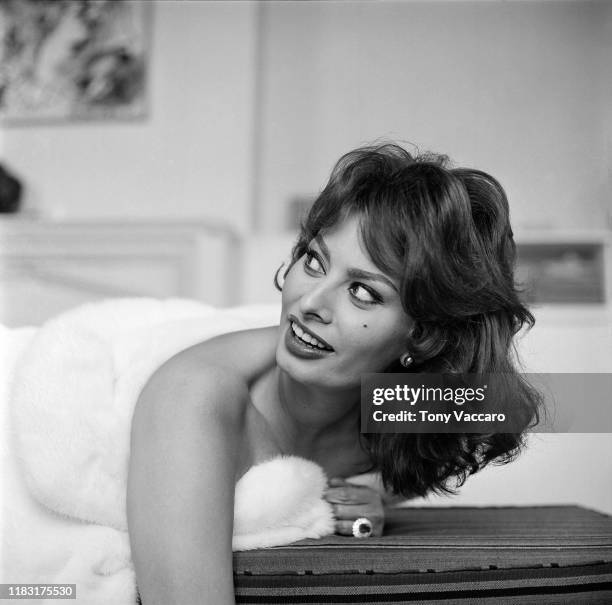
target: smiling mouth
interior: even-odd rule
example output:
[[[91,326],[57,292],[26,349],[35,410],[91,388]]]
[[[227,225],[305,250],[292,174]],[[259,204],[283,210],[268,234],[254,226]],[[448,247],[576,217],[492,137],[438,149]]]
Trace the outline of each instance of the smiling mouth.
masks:
[[[313,336],[304,331],[296,322],[291,320],[290,325],[292,331],[294,335],[299,341],[305,345],[317,350],[329,351],[333,351],[333,349],[320,341]]]

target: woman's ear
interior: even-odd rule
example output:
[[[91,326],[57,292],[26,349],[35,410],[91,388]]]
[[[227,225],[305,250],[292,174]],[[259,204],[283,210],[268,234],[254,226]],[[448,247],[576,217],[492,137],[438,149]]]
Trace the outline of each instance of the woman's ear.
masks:
[[[286,272],[284,261],[276,271],[274,278],[274,282],[276,287],[281,291],[284,283]]]
[[[277,270],[274,277],[274,284],[276,288],[280,291],[282,291],[285,279],[289,271],[292,267],[294,263],[292,262],[291,258],[284,260]]]

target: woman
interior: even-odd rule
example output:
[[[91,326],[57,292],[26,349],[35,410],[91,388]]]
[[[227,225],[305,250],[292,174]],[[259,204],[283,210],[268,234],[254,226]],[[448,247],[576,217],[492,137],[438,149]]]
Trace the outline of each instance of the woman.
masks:
[[[357,517],[374,520],[374,534],[382,531],[382,504],[376,491],[343,484],[343,478],[371,470],[380,471],[386,488],[405,497],[452,490],[451,481],[459,483],[491,461],[508,462],[523,445],[521,434],[359,434],[360,376],[372,372],[507,372],[526,428],[537,416],[538,396],[517,374],[511,362],[512,337],[525,323],[532,325],[535,319],[519,301],[513,280],[514,247],[506,197],[497,181],[480,171],[448,168],[444,156],[412,156],[402,148],[392,144],[355,150],[341,158],[303,225],[282,285],[282,309],[279,326],[230,334],[204,342],[177,355],[157,371],[142,392],[134,414],[128,496],[128,515],[134,563],[143,604],[233,603],[231,538],[234,485],[251,466],[279,454],[294,454],[317,462],[333,480],[326,497],[334,505],[338,532],[349,534]]]

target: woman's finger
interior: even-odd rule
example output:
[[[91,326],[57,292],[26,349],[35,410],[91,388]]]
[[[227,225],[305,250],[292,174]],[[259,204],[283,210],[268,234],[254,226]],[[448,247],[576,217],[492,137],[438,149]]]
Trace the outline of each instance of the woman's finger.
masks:
[[[331,487],[326,490],[324,497],[329,503],[346,504],[366,504],[371,501],[371,496],[368,490],[358,487],[349,485],[341,487]]]
[[[375,509],[371,507],[365,507],[362,505],[340,504],[332,504],[335,518],[341,520],[354,520],[360,517],[366,517],[373,521],[381,518],[380,513]]]
[[[335,531],[337,534],[351,536],[353,535],[352,529],[354,521],[354,520],[337,520],[335,524]]]

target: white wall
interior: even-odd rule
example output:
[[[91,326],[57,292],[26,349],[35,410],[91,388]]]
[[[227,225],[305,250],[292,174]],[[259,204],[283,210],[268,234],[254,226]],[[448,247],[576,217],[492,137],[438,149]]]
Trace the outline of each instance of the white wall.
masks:
[[[612,229],[612,73],[610,67],[612,64],[612,2],[604,2],[604,14],[602,18],[602,28],[603,32],[600,71],[603,75],[602,80],[602,90],[601,94],[603,109],[604,127],[604,131],[606,139],[606,151],[604,157],[607,168],[606,193],[608,212],[608,226]]]
[[[605,223],[611,183],[612,97],[608,75],[612,21],[610,2],[326,2],[310,3],[190,2],[174,1],[154,4],[151,66],[150,115],[142,122],[46,125],[6,129],[0,137],[0,156],[27,184],[25,207],[67,219],[193,217],[226,221],[240,229],[249,229],[254,202],[263,231],[279,231],[286,225],[286,202],[296,195],[314,195],[324,183],[335,160],[349,148],[382,137],[396,138],[449,154],[459,163],[484,168],[499,178],[509,191],[515,227],[600,227]],[[263,53],[257,57],[258,39]]]
[[[323,185],[335,160],[349,149],[382,136],[415,142],[422,148],[449,154],[457,163],[488,170],[507,187],[516,227],[602,227],[609,183],[601,116],[612,98],[601,95],[601,81],[608,76],[609,65],[598,61],[604,43],[606,3],[579,2],[331,2],[266,4],[263,19],[264,44],[263,48],[261,178],[258,199],[262,212],[261,225],[270,231],[284,224],[287,200],[296,195],[312,195]]]
[[[43,215],[66,219],[194,217],[225,221],[241,230],[248,226],[251,189],[255,39],[256,33],[256,6],[249,2],[172,2],[155,2],[153,16],[149,116],[138,122],[74,123],[7,128],[4,134],[3,160],[23,179],[27,187],[24,205],[26,209],[39,210]]]

